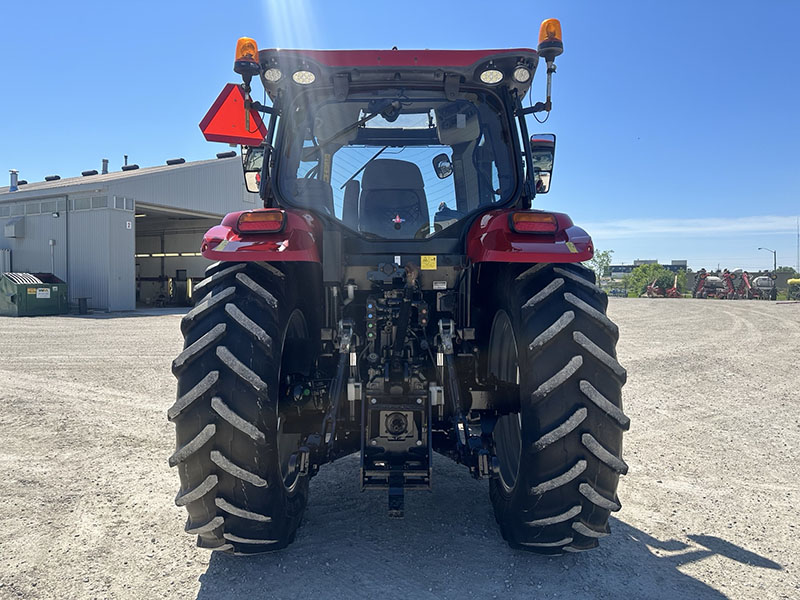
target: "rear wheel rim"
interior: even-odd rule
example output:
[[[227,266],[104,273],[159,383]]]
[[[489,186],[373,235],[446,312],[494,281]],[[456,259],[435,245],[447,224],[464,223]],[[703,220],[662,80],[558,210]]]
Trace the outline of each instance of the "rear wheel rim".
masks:
[[[302,439],[302,434],[292,433],[285,433],[287,418],[290,414],[291,408],[277,401],[277,423],[276,446],[281,479],[287,491],[292,492],[299,478],[298,450]],[[281,346],[281,362],[278,381],[283,382],[283,375],[294,372],[293,365],[287,364],[287,357],[284,351],[286,339],[291,338],[306,338],[308,334],[305,319],[301,311],[296,309],[289,317]]]
[[[495,426],[493,434],[496,454],[499,464],[499,480],[504,489],[510,493],[515,487],[518,479],[521,457],[522,443],[521,426],[522,417],[519,411],[500,416]],[[519,366],[517,346],[511,321],[507,313],[501,309],[495,316],[490,337],[489,350],[489,373],[499,381],[519,385]]]

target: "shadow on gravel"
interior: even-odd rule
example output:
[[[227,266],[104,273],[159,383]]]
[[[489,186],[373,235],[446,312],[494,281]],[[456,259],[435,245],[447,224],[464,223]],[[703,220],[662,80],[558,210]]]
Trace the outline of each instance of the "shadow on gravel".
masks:
[[[434,491],[407,494],[405,520],[389,520],[386,515],[386,499],[382,493],[359,493],[357,486],[358,459],[354,455],[326,468],[312,481],[309,507],[295,543],[282,552],[249,557],[213,554],[206,572],[200,576],[198,599],[245,598],[436,598],[553,598],[577,599],[614,598],[661,599],[689,598],[696,600],[727,598],[723,593],[679,571],[682,565],[718,554],[755,568],[782,569],[778,564],[717,537],[689,534],[688,541],[660,540],[618,520],[612,518],[612,535],[601,541],[601,548],[591,552],[547,558],[510,549],[498,534],[488,497],[487,483],[470,480],[463,468],[437,456],[434,462]]]
[[[102,319],[134,318],[170,315],[183,315],[189,311],[191,307],[169,307],[165,308],[145,308],[132,311],[102,312],[91,312],[85,315],[77,314],[71,314],[59,315],[57,316],[65,318],[88,319]]]

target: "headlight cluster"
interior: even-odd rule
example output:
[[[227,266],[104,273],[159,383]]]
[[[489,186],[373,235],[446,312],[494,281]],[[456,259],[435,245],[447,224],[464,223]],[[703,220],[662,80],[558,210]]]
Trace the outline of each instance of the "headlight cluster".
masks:
[[[488,85],[496,85],[502,82],[505,77],[504,73],[498,69],[490,66],[479,74],[480,81]],[[531,77],[531,72],[527,67],[519,65],[514,70],[511,77],[517,82],[523,84],[528,82]]]

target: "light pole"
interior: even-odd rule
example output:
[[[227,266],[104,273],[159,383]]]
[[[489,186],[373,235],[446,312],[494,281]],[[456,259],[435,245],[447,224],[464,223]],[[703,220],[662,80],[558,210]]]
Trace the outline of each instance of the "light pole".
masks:
[[[777,270],[776,255],[776,251],[763,247],[759,247],[758,250],[765,250],[771,252],[773,255],[773,272],[776,272]]]

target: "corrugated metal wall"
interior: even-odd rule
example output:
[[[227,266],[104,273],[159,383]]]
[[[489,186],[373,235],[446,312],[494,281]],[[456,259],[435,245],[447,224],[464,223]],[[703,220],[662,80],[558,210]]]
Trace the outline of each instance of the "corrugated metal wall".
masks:
[[[115,210],[107,211],[109,239],[108,253],[109,261],[109,269],[107,281],[108,287],[108,306],[135,308],[135,237],[134,216],[131,212]]]
[[[11,250],[4,248],[0,248],[0,274],[12,271],[12,261]]]
[[[246,191],[242,174],[241,159],[237,157],[229,159],[222,159],[192,165],[188,164],[173,170],[160,171],[152,174],[110,181],[108,187],[110,195],[133,197],[136,201],[152,205],[195,211],[217,215],[223,215],[229,212],[254,208],[259,197]]]
[[[24,236],[10,239],[0,234],[0,248],[12,250],[14,269],[18,271],[52,272],[68,282],[71,301],[87,296],[91,308],[115,311],[134,309],[136,300],[136,221],[133,210],[137,203],[190,213],[195,212],[221,216],[228,212],[255,208],[258,195],[248,193],[244,187],[240,157],[144,170],[36,184],[17,192],[0,194],[0,230],[11,218],[24,217]],[[207,261],[190,257],[187,261],[167,261],[165,268],[169,275],[177,268],[190,268],[190,276],[200,275]],[[180,250],[199,250],[199,238],[197,234],[183,239],[179,233],[171,240]],[[51,266],[51,246],[49,240],[54,240],[53,250],[54,266]]]
[[[33,202],[28,202],[23,207],[28,214],[17,218],[24,218],[24,233],[22,238],[8,238],[0,235],[0,247],[12,250],[13,270],[29,272],[52,272],[61,279],[66,278],[66,220],[64,214],[66,203],[65,196]],[[51,256],[50,240],[54,240]],[[42,204],[47,211],[42,214]],[[0,223],[5,222],[5,219],[0,219]]]
[[[108,226],[108,209],[101,210],[82,210],[71,212],[69,216],[70,237],[69,242],[69,278],[68,283],[71,300],[83,297],[89,298],[88,305],[93,308],[116,310],[128,309],[133,307],[113,305],[109,303],[108,282],[110,271],[109,251],[110,247],[110,238]]]

